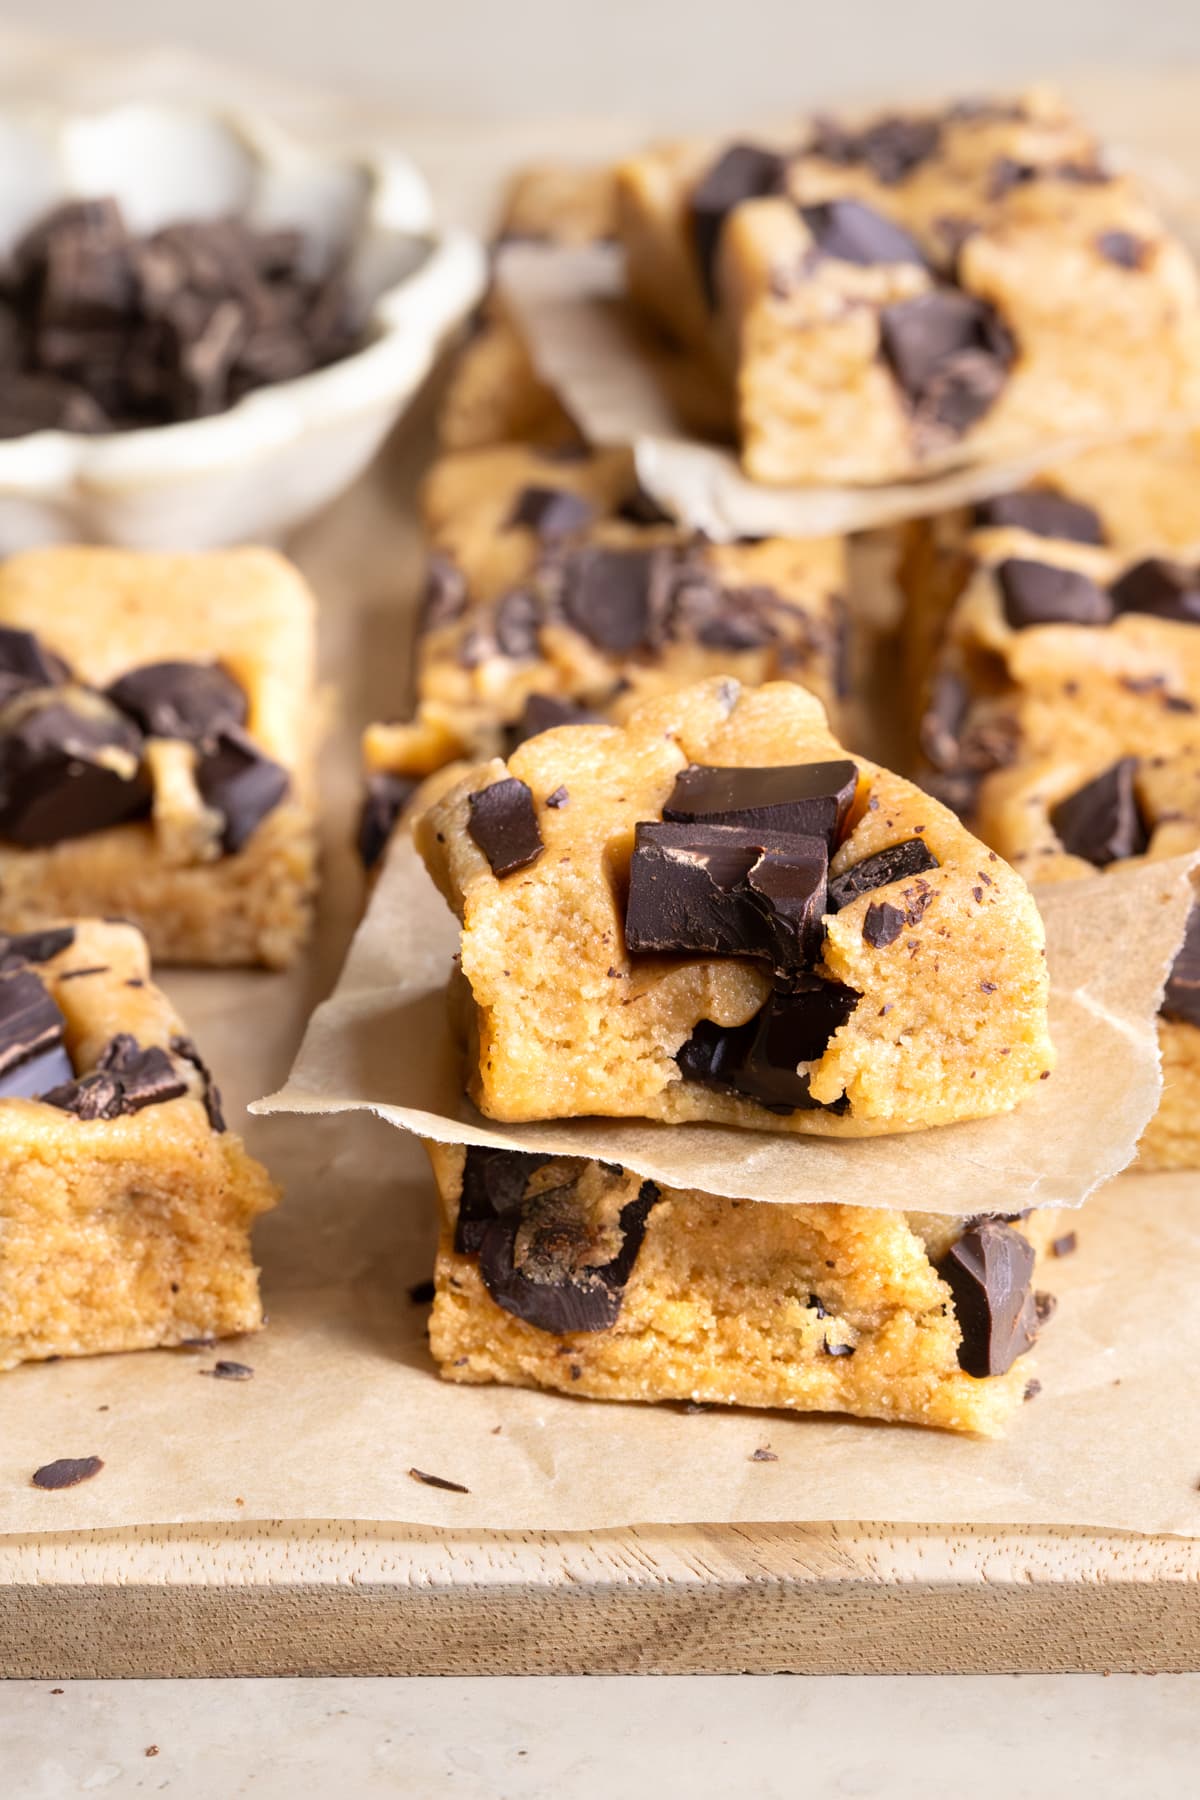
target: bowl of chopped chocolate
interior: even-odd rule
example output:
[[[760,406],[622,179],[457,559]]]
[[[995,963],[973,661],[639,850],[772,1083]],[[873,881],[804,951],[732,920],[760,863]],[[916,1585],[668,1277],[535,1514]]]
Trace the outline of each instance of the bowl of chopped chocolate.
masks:
[[[292,140],[262,120],[172,105],[134,104],[77,115],[14,103],[0,114],[0,554],[51,540],[203,548],[250,539],[275,539],[334,497],[363,470],[484,285],[484,253],[469,234],[437,228],[429,192],[414,165],[397,155],[332,155]]]

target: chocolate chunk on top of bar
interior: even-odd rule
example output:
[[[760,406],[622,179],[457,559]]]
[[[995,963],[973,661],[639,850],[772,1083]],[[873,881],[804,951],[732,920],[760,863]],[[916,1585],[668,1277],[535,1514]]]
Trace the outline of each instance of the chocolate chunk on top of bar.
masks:
[[[510,752],[529,739],[551,729],[604,722],[601,714],[577,705],[553,695],[533,693],[527,697],[519,722],[508,730],[507,747]]]
[[[141,763],[143,740],[133,723],[97,696],[68,690],[47,690],[45,697],[7,718],[0,716],[0,836],[30,849],[84,836],[147,815],[152,790]]]
[[[859,131],[845,127],[836,119],[822,118],[815,120],[808,148],[810,153],[843,166],[864,164],[882,185],[897,185],[938,152],[942,127],[937,119],[895,115],[888,115]]]
[[[829,879],[827,910],[835,913],[863,894],[894,882],[923,874],[940,866],[922,838],[913,838],[888,847],[865,858]]]
[[[0,702],[19,692],[41,687],[53,687],[65,684],[71,680],[70,669],[62,658],[47,649],[32,631],[0,625]]]
[[[654,552],[634,549],[624,550],[595,547],[577,552],[566,565],[562,602],[566,621],[599,648],[620,653],[631,651],[648,642],[652,616],[652,597],[655,574],[663,567],[663,558]]]
[[[1135,787],[1137,759],[1126,756],[1054,807],[1049,820],[1067,852],[1100,867],[1144,853],[1150,840],[1139,809]]]
[[[865,266],[902,263],[926,264],[926,257],[915,240],[889,218],[861,202],[853,199],[838,199],[800,207],[801,216],[820,255]]]
[[[619,1208],[614,1231],[606,1231],[576,1194],[573,1180],[504,1210],[484,1227],[478,1251],[480,1276],[495,1303],[530,1326],[559,1335],[608,1330],[619,1316],[624,1293],[645,1236],[648,1218],[661,1195],[653,1182],[643,1181],[635,1198]]]
[[[974,514],[975,524],[984,527],[1019,529],[1038,536],[1101,546],[1107,541],[1101,516],[1093,507],[1047,488],[1033,488],[995,496],[977,503]]]
[[[1111,595],[1118,611],[1141,613],[1162,619],[1186,623],[1200,623],[1200,570],[1181,563],[1158,558],[1148,558],[1134,565],[1111,586]]]
[[[1048,623],[1066,623],[1084,626],[1096,626],[1109,623],[1114,615],[1113,598],[1107,591],[1083,573],[1026,558],[1007,558],[996,567],[996,576],[1002,597],[1006,621],[1014,631]]]
[[[529,786],[515,777],[508,777],[468,796],[468,831],[486,858],[495,876],[503,877],[534,864],[542,854],[544,847]]]
[[[1189,915],[1184,940],[1173,965],[1167,982],[1161,1010],[1164,1016],[1200,1028],[1200,905],[1194,905]]]
[[[0,1098],[38,1098],[64,1080],[72,1080],[75,1071],[64,1046],[65,1018],[37,972],[23,963],[0,969]]]
[[[543,486],[527,486],[521,490],[505,523],[507,529],[524,528],[531,530],[542,540],[549,541],[568,536],[587,527],[597,516],[597,507],[585,497],[570,490]]]
[[[699,822],[684,823],[639,823],[636,830],[625,925],[625,943],[630,952],[680,953],[764,957],[781,974],[809,967],[821,949],[828,855],[824,839]]]
[[[185,661],[164,661],[130,670],[107,689],[109,700],[134,719],[145,735],[197,743],[212,739],[225,727],[246,725],[249,705],[243,688],[220,664]]]
[[[1002,389],[1014,356],[1013,341],[990,304],[958,290],[938,290],[885,306],[879,316],[882,352],[913,409],[917,425],[959,433],[965,430],[990,408]]]
[[[858,773],[855,763],[847,760],[757,768],[690,765],[679,774],[663,810],[663,819],[674,822],[704,821],[711,824],[735,825],[824,839],[831,854],[838,842],[856,792]]]
[[[44,1101],[84,1121],[111,1120],[185,1095],[188,1087],[166,1052],[158,1046],[142,1047],[130,1033],[120,1033],[110,1039],[98,1059],[95,1069],[43,1094]]]
[[[196,761],[196,784],[205,803],[223,816],[222,848],[228,854],[234,854],[243,847],[260,824],[285,798],[291,787],[289,771],[262,752],[254,741],[237,725],[222,726]]]
[[[1007,1224],[989,1220],[968,1229],[937,1266],[937,1274],[950,1286],[961,1335],[958,1362],[968,1375],[979,1378],[1003,1374],[1034,1344],[1039,1322],[1031,1285],[1035,1260],[1034,1250],[1026,1238]]]
[[[763,147],[747,144],[735,144],[727,149],[709,168],[694,188],[689,200],[693,241],[707,299],[712,306],[716,298],[716,260],[721,232],[726,218],[733,209],[747,200],[781,192],[786,162],[779,154]]]

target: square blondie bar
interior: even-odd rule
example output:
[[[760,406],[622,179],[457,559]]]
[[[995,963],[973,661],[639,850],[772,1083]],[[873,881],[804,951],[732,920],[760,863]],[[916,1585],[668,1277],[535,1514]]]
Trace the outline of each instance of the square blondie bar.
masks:
[[[279,1196],[268,1175],[224,1124],[219,1091],[183,1024],[152,981],[145,939],[130,925],[82,920],[0,939],[0,1369],[25,1361],[153,1347],[253,1331],[262,1322],[257,1273],[250,1251],[250,1226]]]
[[[53,917],[86,915],[128,917],[145,932],[155,957],[163,961],[284,966],[294,959],[309,932],[316,875],[314,683],[315,625],[313,597],[297,572],[273,551],[250,549],[180,556],[75,547],[16,555],[0,568],[0,929],[23,932]]]

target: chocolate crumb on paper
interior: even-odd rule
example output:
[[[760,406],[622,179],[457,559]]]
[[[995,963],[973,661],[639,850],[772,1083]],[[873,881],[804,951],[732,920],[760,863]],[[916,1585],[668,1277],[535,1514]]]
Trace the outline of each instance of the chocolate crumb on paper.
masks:
[[[92,1455],[87,1457],[58,1459],[40,1467],[34,1472],[31,1479],[34,1486],[47,1491],[56,1491],[76,1486],[95,1477],[105,1467],[101,1457]]]
[[[771,1450],[769,1446],[760,1446],[755,1449],[750,1458],[751,1462],[762,1463],[775,1462],[779,1461],[778,1454]]]
[[[424,1485],[451,1492],[463,1494],[469,1494],[470,1490],[465,1485],[437,1475],[420,1470],[415,1467],[410,1467],[408,1473],[410,1477]]]
[[[252,1366],[230,1360],[219,1360],[211,1370],[202,1370],[197,1373],[224,1380],[245,1381],[253,1378],[255,1372]]]
[[[1051,1249],[1055,1257],[1065,1257],[1075,1252],[1078,1247],[1078,1236],[1076,1232],[1072,1231],[1052,1240]]]
[[[432,1302],[435,1295],[435,1286],[431,1277],[414,1284],[408,1288],[408,1300],[415,1305],[424,1305]]]

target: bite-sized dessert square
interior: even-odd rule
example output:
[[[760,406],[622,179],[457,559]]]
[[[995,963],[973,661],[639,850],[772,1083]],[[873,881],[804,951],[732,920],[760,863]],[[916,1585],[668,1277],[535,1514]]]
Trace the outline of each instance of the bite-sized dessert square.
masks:
[[[158,960],[206,964],[289,964],[309,934],[316,877],[314,678],[315,622],[313,598],[297,571],[275,552],[253,549],[181,555],[70,547],[23,553],[0,566],[0,929],[24,932],[55,916],[121,916],[140,926]]]
[[[1052,1069],[1043,927],[1025,883],[946,809],[901,778],[842,749],[814,696],[788,682],[747,690],[731,679],[715,679],[640,706],[624,725],[550,730],[527,740],[507,760],[481,764],[416,818],[417,845],[462,925],[459,1000],[466,1025],[469,1093],[485,1115],[510,1122],[594,1114],[708,1121],[847,1137],[897,1132],[1008,1111]]]
[[[908,479],[939,468],[1028,454],[1054,442],[1131,434],[1195,412],[1200,395],[1200,286],[1190,258],[1126,175],[1111,173],[1094,138],[1053,95],[1039,90],[1015,98],[964,102],[936,111],[814,122],[797,144],[672,145],[631,158],[618,172],[620,222],[632,295],[706,366],[722,371],[732,394],[745,469],[763,483],[867,482]]]
[[[465,1383],[499,1382],[607,1400],[676,1401],[838,1413],[987,1434],[997,1434],[1023,1399],[1029,1380],[1028,1352],[1054,1301],[1033,1289],[1037,1257],[1052,1235],[1054,1214],[963,1219],[837,1205],[776,1205],[663,1187],[612,1164],[515,1152],[429,1145],[440,1201],[440,1233],[429,1341],[443,1377]]]
[[[224,1121],[218,1087],[185,1026],[152,980],[146,940],[128,924],[87,920],[0,939],[0,1369],[30,1360],[147,1348],[250,1332],[261,1324],[258,1277],[249,1246],[253,1220],[277,1202],[277,1189]]]
[[[426,482],[423,510],[434,551],[418,634],[415,717],[403,723],[372,725],[363,742],[369,784],[360,843],[368,863],[382,852],[398,810],[425,776],[453,761],[502,755],[547,726],[625,717],[640,701],[716,673],[753,683],[784,677],[812,689],[842,724],[847,718],[851,645],[843,539],[773,539],[721,545],[702,540],[666,519],[639,489],[631,457],[624,451],[553,453],[527,446],[507,446],[442,458]]]

